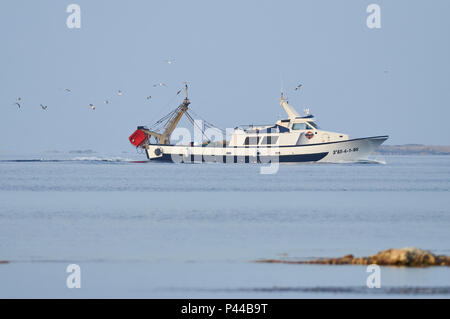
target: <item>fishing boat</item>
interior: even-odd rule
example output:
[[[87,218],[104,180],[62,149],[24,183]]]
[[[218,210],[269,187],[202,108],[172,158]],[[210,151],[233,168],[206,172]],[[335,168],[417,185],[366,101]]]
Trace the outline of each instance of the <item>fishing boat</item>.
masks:
[[[337,163],[369,160],[369,155],[379,146],[388,139],[388,135],[357,138],[350,138],[348,134],[333,132],[321,129],[316,122],[314,116],[306,109],[304,115],[300,115],[288,102],[283,93],[281,95],[280,104],[287,114],[287,118],[278,120],[275,124],[265,125],[248,125],[235,127],[231,132],[229,139],[212,142],[207,138],[201,143],[188,142],[171,144],[171,136],[184,114],[195,127],[196,123],[189,113],[190,100],[188,98],[188,88],[186,83],[184,100],[177,108],[155,123],[161,128],[155,130],[142,125],[128,138],[132,145],[143,150],[150,161],[161,161],[179,163],[229,163],[320,162],[328,162]],[[207,136],[201,127],[202,136]]]

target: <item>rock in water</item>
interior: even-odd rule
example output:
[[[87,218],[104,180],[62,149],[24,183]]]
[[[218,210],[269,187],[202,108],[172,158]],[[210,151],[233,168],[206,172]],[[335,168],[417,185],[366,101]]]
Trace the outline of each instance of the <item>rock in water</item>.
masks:
[[[355,258],[352,254],[337,258],[324,258],[318,259],[297,261],[287,260],[277,260],[273,259],[265,260],[257,260],[257,262],[272,263],[303,264],[317,264],[340,265],[347,265],[351,264],[356,265],[365,265],[374,264],[386,266],[426,267],[427,266],[450,266],[450,256],[439,255],[435,255],[428,251],[416,248],[403,248],[399,249],[389,249],[367,257],[363,257]]]
[[[404,248],[402,249],[389,249],[378,253],[374,256],[370,256],[369,258],[379,265],[388,265],[405,266],[416,267],[431,266],[436,264],[436,256],[428,251],[416,248]]]

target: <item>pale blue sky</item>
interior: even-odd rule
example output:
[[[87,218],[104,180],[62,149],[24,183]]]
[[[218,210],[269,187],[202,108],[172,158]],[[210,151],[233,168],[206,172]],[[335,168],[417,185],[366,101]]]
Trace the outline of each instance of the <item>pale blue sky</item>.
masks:
[[[168,103],[184,80],[190,81],[192,109],[220,127],[234,127],[239,124],[273,123],[283,111],[278,103],[281,72],[291,104],[300,111],[309,106],[322,128],[347,133],[354,137],[390,134],[389,144],[417,143],[430,144],[449,144],[450,127],[447,123],[450,117],[450,18],[450,0],[418,1],[309,0],[301,1],[118,1],[3,0],[0,12],[0,83],[0,151],[10,153],[37,152],[48,150],[92,149],[111,153],[133,149],[127,139],[137,125],[150,124],[175,107],[181,99]],[[82,28],[77,31],[66,27],[66,6],[74,2],[81,6]],[[366,6],[374,2],[381,6],[382,29],[368,29],[366,25]],[[12,104],[19,95],[23,100],[23,107],[19,110]],[[151,86],[158,81],[166,82],[170,87],[156,89]],[[293,92],[296,83],[304,83],[301,92]],[[171,66],[163,61],[172,57],[177,61]],[[74,91],[68,95],[60,89],[69,87]],[[125,92],[121,98],[114,94],[119,88]],[[98,106],[94,112],[89,109],[89,102]],[[41,111],[40,103],[48,105],[48,111]],[[148,94],[154,97],[149,103],[145,98]],[[112,104],[102,104],[108,97]]]

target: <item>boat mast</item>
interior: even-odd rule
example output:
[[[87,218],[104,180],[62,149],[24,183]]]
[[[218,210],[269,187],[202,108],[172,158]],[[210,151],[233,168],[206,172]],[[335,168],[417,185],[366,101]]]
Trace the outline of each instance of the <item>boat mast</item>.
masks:
[[[172,134],[184,113],[188,110],[188,106],[190,105],[190,102],[188,98],[188,86],[186,81],[185,84],[185,98],[182,104],[180,104],[174,112],[172,116],[165,126],[164,128],[164,132],[160,135],[159,139],[159,143],[162,144],[170,144],[170,138],[171,134]]]
[[[280,104],[283,108],[287,114],[289,119],[295,119],[295,118],[300,116],[294,108],[290,105],[289,105],[287,100],[285,99],[283,91],[281,93]]]

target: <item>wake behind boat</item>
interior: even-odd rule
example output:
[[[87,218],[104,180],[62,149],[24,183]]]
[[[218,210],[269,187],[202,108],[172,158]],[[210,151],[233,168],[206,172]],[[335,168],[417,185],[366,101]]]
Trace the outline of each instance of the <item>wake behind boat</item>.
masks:
[[[287,119],[278,120],[274,125],[250,125],[236,127],[233,131],[230,139],[212,143],[208,139],[197,146],[193,141],[183,145],[179,144],[171,144],[171,136],[183,115],[185,114],[195,127],[196,123],[188,112],[190,103],[185,85],[186,96],[182,104],[166,116],[155,123],[158,124],[165,123],[160,130],[152,130],[141,125],[129,138],[130,142],[135,146],[144,150],[149,160],[154,161],[164,161],[178,163],[201,163],[205,162],[228,163],[263,163],[286,162],[354,162],[362,160],[368,160],[369,155],[380,145],[387,140],[388,136],[379,136],[350,139],[348,134],[327,131],[320,128],[307,109],[304,116],[300,116],[294,108],[290,105],[282,93],[280,103],[287,114]],[[206,135],[202,129],[202,137]]]

